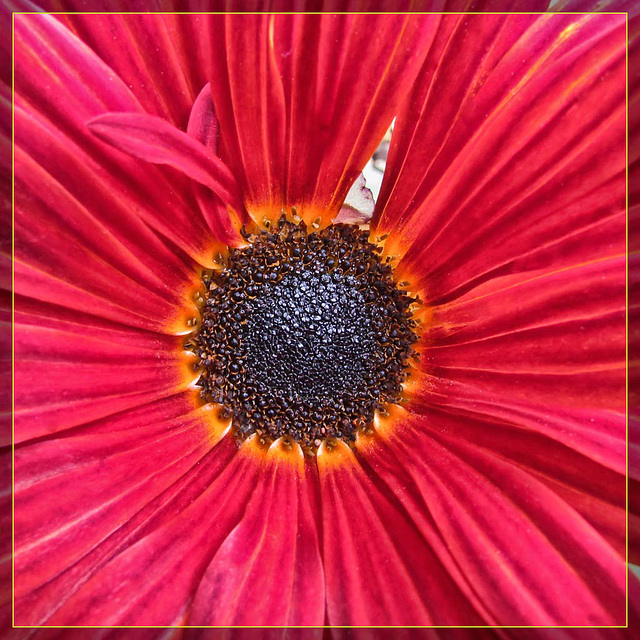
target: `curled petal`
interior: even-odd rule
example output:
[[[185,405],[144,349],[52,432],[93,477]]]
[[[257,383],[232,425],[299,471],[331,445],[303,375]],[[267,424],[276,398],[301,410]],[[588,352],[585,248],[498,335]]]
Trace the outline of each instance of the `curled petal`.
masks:
[[[168,122],[157,117],[131,113],[110,113],[99,116],[87,124],[92,132],[102,139],[128,154],[154,164],[164,164],[174,167],[192,179],[208,187],[223,200],[238,211],[243,211],[236,183],[231,173],[218,157],[213,154],[203,145],[197,142],[190,136],[174,127]]]

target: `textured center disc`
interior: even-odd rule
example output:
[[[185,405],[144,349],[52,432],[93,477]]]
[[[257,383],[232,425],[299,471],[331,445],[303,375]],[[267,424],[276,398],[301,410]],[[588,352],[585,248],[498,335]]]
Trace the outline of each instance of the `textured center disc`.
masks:
[[[309,234],[304,223],[294,224],[282,217],[276,227],[245,236],[249,243],[244,249],[230,249],[224,269],[202,275],[207,297],[202,312],[201,329],[187,347],[199,356],[202,374],[198,383],[206,401],[222,404],[231,416],[239,439],[255,432],[266,438],[293,437],[311,454],[325,438],[333,437],[353,441],[358,430],[367,427],[385,404],[399,401],[409,357],[416,355],[411,346],[417,339],[409,308],[414,300],[396,285],[389,265],[380,261],[380,249],[368,241],[368,233],[352,225],[335,225]]]
[[[332,275],[302,269],[284,277],[277,284],[265,286],[261,296],[247,303],[251,310],[241,331],[247,350],[246,366],[247,374],[257,383],[264,383],[274,394],[299,398],[303,400],[328,399],[346,391],[365,388],[364,376],[371,367],[370,357],[375,347],[375,339],[368,311],[361,292],[356,288],[357,282],[354,278],[336,273]]]

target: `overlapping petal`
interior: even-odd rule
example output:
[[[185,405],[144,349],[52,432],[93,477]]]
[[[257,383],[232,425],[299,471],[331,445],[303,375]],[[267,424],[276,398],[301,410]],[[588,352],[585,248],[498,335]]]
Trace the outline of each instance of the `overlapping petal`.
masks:
[[[622,18],[616,17],[446,16],[109,16],[21,17],[17,22],[17,60],[25,73],[16,85],[17,342],[18,368],[16,524],[18,621],[30,624],[440,624],[616,624],[624,621],[624,164]],[[430,307],[419,382],[411,388],[413,414],[399,431],[355,455],[343,445],[320,451],[318,475],[251,440],[238,452],[194,403],[175,323],[175,309],[191,309],[189,285],[217,239],[234,243],[226,209],[214,192],[232,201],[235,177],[256,220],[292,205],[332,217],[417,76],[418,81],[398,117],[383,195],[373,224],[378,232],[393,231],[388,247],[405,253],[401,265]],[[120,153],[89,132],[92,128],[128,153]],[[360,64],[365,45],[373,48],[370,67]]]
[[[625,617],[625,562],[595,530],[562,499],[533,475],[483,444],[482,429],[476,429],[477,439],[469,442],[457,433],[457,425],[464,423],[464,416],[453,417],[433,411],[427,415],[407,418],[400,433],[380,444],[368,461],[401,502],[410,507],[407,512],[434,522],[465,577],[491,614],[504,624],[565,624],[623,624]],[[416,508],[415,499],[422,499],[422,508]]]
[[[482,619],[457,585],[431,547],[422,539],[408,518],[366,474],[346,444],[338,443],[336,450],[329,452],[323,444],[318,453],[318,468],[321,497],[324,565],[326,578],[328,622],[332,625],[392,625],[475,624]]]
[[[411,274],[432,301],[446,301],[493,277],[519,272],[562,267],[604,257],[624,255],[625,161],[625,16],[546,16],[493,17],[461,16],[451,19],[438,34],[411,96],[397,120],[378,208],[372,223],[379,232],[395,230],[402,255],[401,267]]]
[[[305,15],[291,16],[258,15],[254,16],[211,16],[208,28],[212,50],[211,89],[216,112],[220,122],[222,153],[243,186],[248,209],[260,221],[262,214],[278,213],[283,205],[300,207],[302,215],[335,216],[351,185],[370,156],[389,124],[400,99],[411,84],[431,43],[439,18],[431,16],[357,16]],[[377,39],[367,66],[361,64],[361,52],[369,45],[372,32]],[[312,48],[304,45],[311,41],[316,45]]]
[[[126,565],[134,579],[144,580],[150,590],[154,590],[154,578],[172,589],[158,565],[156,575],[151,570],[152,562],[135,562],[137,553],[149,554],[161,563],[175,561],[187,574],[197,569],[197,559],[185,551],[187,547],[208,555],[212,539],[203,544],[184,534],[195,529],[190,513],[198,523],[215,502],[210,501],[212,492],[225,486],[236,465],[230,462],[236,451],[234,443],[226,439],[215,448],[220,435],[211,432],[202,412],[194,409],[191,399],[185,395],[177,395],[87,426],[64,438],[45,441],[16,451],[16,465],[20,476],[16,486],[16,565],[19,577],[16,583],[16,619],[22,624],[44,624],[61,606],[66,608],[68,620],[75,619],[81,624],[100,623],[123,615],[137,604],[130,598],[103,598],[103,618],[86,602],[111,572],[104,564]],[[173,546],[173,551],[165,557],[159,552],[162,545]],[[71,477],[74,490],[60,490]],[[179,610],[186,605],[187,598],[173,602]],[[177,611],[167,609],[167,615],[178,615]],[[225,525],[219,521],[222,534],[226,532]],[[226,480],[215,480],[224,472]],[[52,501],[51,496],[59,493],[58,500]]]
[[[84,314],[58,307],[51,307],[26,299],[18,299],[15,332],[15,442],[48,435],[165,397],[184,389],[198,376],[190,367],[191,358],[184,352],[180,337],[125,328]]]
[[[224,202],[240,211],[242,210],[238,188],[233,176],[227,167],[199,141],[159,118],[133,113],[100,115],[88,123],[89,129],[99,137],[132,156],[153,164],[164,164],[174,167],[190,178],[209,188]]]
[[[253,625],[258,626],[323,625],[325,618],[325,586],[316,525],[309,500],[310,487],[305,475],[305,466],[302,451],[296,446],[289,452],[279,440],[269,448],[261,473],[261,479],[242,519],[219,548],[199,584],[188,620],[190,625]]]
[[[157,255],[158,268],[179,274],[185,269],[180,264],[180,253],[154,248],[163,245],[148,228],[150,226],[191,257],[205,264],[210,263],[211,234],[217,231],[209,229],[199,212],[187,179],[178,172],[141,163],[99,141],[86,126],[89,121],[106,112],[141,112],[140,104],[127,87],[95,54],[50,16],[23,15],[16,17],[16,146],[22,155],[16,157],[16,179],[23,182],[29,179],[29,161],[41,166],[60,187],[78,201],[118,239],[123,239],[122,220],[136,231],[135,235],[127,235],[123,240],[142,254],[145,247],[150,248],[144,253],[147,263]],[[16,251],[20,248],[22,226],[18,223],[16,229]],[[25,197],[29,182],[17,192]],[[55,222],[50,220],[51,234],[57,230]],[[39,188],[33,193],[45,197]],[[46,203],[49,211],[56,204]],[[52,82],[58,89],[51,93]],[[19,212],[22,205],[18,201],[16,207]]]

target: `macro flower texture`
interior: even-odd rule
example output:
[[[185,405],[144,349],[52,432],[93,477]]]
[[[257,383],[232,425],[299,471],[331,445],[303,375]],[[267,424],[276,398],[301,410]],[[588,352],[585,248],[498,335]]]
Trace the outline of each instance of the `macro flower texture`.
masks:
[[[626,490],[626,94],[627,14],[606,13],[455,13],[353,14],[196,13],[14,14],[15,359],[14,464],[14,623],[19,626],[624,626],[636,579],[627,573]],[[393,121],[393,133],[380,194],[375,203],[360,174]],[[634,561],[636,514],[629,513],[629,560]]]

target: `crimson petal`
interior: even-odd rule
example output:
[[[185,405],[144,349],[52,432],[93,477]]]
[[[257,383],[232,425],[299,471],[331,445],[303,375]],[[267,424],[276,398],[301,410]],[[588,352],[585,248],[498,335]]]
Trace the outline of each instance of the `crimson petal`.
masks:
[[[336,16],[318,15],[210,16],[212,56],[211,87],[216,112],[219,119],[225,158],[242,184],[248,210],[261,222],[263,215],[278,214],[283,205],[302,207],[301,215],[335,217],[350,187],[371,155],[389,124],[405,91],[409,88],[428,49],[439,18],[428,16]],[[363,51],[370,51],[368,65],[361,64]],[[371,33],[376,33],[376,47],[369,48]],[[313,40],[315,47],[306,46]]]
[[[552,262],[559,267],[624,253],[625,139],[625,17],[612,15],[568,16],[558,14],[541,16],[452,16],[439,33],[405,108],[398,116],[373,227],[378,231],[396,234],[390,251],[404,254],[401,264],[427,292],[430,300],[443,302],[494,276],[542,268]]]
[[[394,465],[410,477],[453,555],[480,598],[500,624],[572,625],[625,624],[625,562],[604,539],[560,497],[533,476],[501,456],[451,434],[451,425],[465,418],[444,419],[432,411],[428,416],[408,417],[400,431],[379,448],[381,456],[392,456],[385,469],[378,462],[377,471],[402,501],[401,480],[394,480]]]
[[[203,475],[192,491],[183,488],[174,496],[179,505],[168,504],[158,524],[142,533],[109,557],[107,561],[85,581],[74,588],[71,595],[47,620],[48,625],[128,625],[137,624],[167,626],[185,624],[195,589],[214,553],[240,519],[248,500],[260,477],[259,472],[261,467],[252,456],[241,453],[226,462],[214,477],[205,484],[208,464],[204,463]],[[30,617],[28,602],[24,603],[22,619]],[[103,596],[106,591],[111,595],[108,599]]]
[[[625,424],[625,258],[615,258],[531,278],[524,275],[492,280],[453,302],[435,307],[425,335],[421,368],[427,375],[411,387],[411,394],[417,405],[423,403],[487,415],[539,432],[566,444],[624,475]]]
[[[370,480],[346,444],[339,442],[331,452],[322,444],[318,453],[321,499],[324,565],[326,580],[328,622],[332,625],[390,625],[477,624],[481,619],[432,550],[418,534],[403,511],[399,510],[384,492]]]
[[[192,179],[208,187],[223,200],[239,212],[243,209],[235,179],[227,167],[203,145],[190,136],[158,117],[133,113],[110,113],[99,116],[88,123],[89,127],[97,136],[128,154],[154,164],[164,164],[174,167]]]
[[[262,478],[240,522],[218,549],[197,590],[189,618],[189,625],[258,625],[262,626],[319,625],[324,624],[325,606],[323,573],[315,523],[311,513],[302,451],[296,445],[290,453],[283,452],[281,442],[277,441],[270,447],[262,472]]]
[[[15,438],[17,442],[54,433],[169,395],[187,387],[197,374],[188,370],[189,359],[179,337],[132,329],[106,322],[87,315],[19,300],[15,332]]]

